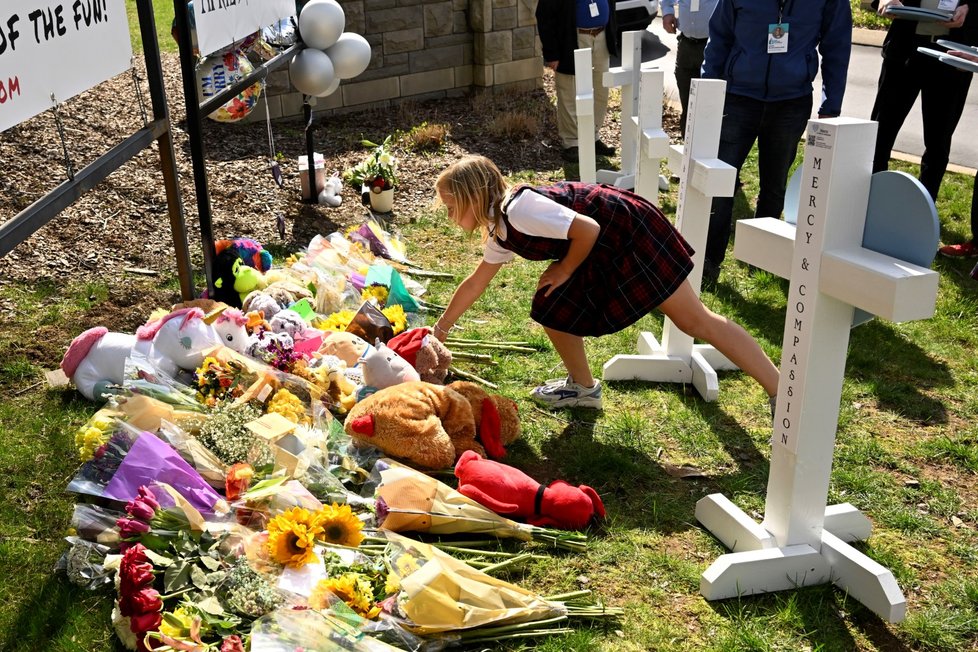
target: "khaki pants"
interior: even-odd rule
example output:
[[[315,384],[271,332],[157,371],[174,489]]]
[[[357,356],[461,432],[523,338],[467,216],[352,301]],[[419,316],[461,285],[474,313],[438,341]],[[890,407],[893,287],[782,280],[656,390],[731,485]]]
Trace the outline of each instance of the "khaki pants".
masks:
[[[610,56],[607,46],[607,35],[603,32],[593,36],[578,32],[578,48],[592,48],[592,80],[594,96],[594,108],[595,128],[594,139],[598,141],[598,134],[606,116],[609,92],[602,82],[603,73],[610,68]],[[557,73],[556,78],[557,110],[557,129],[563,148],[578,146],[576,108],[576,88],[574,75]]]

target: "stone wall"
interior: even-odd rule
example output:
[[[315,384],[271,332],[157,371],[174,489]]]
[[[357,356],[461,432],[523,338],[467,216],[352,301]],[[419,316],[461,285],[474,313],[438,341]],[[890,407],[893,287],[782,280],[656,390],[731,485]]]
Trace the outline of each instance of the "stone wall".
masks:
[[[338,0],[346,13],[346,31],[362,34],[373,47],[369,68],[357,78],[343,81],[338,90],[329,97],[315,99],[314,112],[352,111],[386,107],[406,99],[421,100],[461,95],[473,90],[524,89],[539,88],[542,82],[542,56],[535,25],[536,0],[360,0]],[[266,94],[271,118],[302,115],[303,95],[291,87],[287,65],[267,76]],[[256,107],[249,120],[265,120],[264,107]]]

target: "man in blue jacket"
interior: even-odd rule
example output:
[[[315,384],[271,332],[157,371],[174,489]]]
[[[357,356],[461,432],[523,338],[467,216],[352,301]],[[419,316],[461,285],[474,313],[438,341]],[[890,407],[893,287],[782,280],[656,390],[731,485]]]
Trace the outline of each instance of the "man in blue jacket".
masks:
[[[840,115],[851,49],[852,16],[849,0],[721,0],[710,19],[709,40],[705,51],[702,77],[724,79],[727,85],[718,157],[738,169],[738,175],[756,139],[758,146],[759,192],[754,216],[781,217],[788,171],[796,155],[798,143],[812,114],[813,81],[818,73],[820,53],[823,85],[819,117],[834,117]],[[705,254],[704,284],[715,284],[731,234],[733,198],[714,198]]]

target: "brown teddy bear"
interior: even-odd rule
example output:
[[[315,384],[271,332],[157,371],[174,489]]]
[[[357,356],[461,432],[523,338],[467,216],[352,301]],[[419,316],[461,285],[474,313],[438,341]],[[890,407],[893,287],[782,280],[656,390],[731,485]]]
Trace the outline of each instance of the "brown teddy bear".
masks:
[[[386,345],[409,362],[417,371],[421,380],[438,384],[444,384],[452,359],[452,353],[431,333],[431,329],[424,327],[407,330],[395,336]]]
[[[422,381],[409,381],[383,389],[363,399],[352,408],[345,421],[346,432],[358,442],[374,446],[387,454],[429,469],[439,469],[451,466],[462,452],[471,450],[497,458],[505,455],[505,446],[518,439],[520,432],[516,403],[499,395],[491,396],[474,383],[459,381],[444,387]]]

